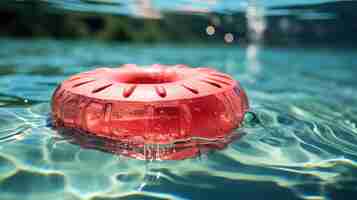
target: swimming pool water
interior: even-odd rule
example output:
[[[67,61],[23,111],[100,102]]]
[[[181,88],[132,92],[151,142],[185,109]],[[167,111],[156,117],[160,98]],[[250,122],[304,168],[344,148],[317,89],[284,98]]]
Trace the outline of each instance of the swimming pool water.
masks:
[[[170,44],[146,45],[84,41],[27,40],[1,39],[0,60],[0,199],[195,199],[352,199],[356,193],[357,173],[357,107],[356,50],[351,49],[297,48],[265,48],[261,50],[260,63],[251,64],[246,58],[246,50],[238,46],[216,45],[203,45],[187,46]],[[169,64],[184,63],[193,66],[211,66],[230,74],[240,81],[247,92],[251,106],[251,110],[258,118],[250,121],[235,131],[244,136],[230,144],[226,149],[203,154],[195,158],[178,161],[147,161],[137,160],[88,148],[84,148],[72,143],[48,125],[51,95],[56,86],[70,75],[100,66],[115,67],[125,63],[134,63],[145,65],[156,63]]]

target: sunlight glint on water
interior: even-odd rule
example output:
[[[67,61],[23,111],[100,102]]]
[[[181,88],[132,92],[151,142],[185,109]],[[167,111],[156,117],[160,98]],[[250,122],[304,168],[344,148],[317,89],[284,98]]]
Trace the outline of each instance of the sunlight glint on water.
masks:
[[[266,24],[264,16],[264,7],[260,5],[258,1],[254,0],[249,0],[247,5],[246,14],[248,30],[248,36],[250,40],[250,44],[249,42],[246,52],[246,56],[247,66],[248,73],[255,74],[259,74],[261,70],[261,64],[259,60],[259,52],[261,48],[261,46],[264,40],[264,33]],[[253,79],[250,80],[254,81]]]

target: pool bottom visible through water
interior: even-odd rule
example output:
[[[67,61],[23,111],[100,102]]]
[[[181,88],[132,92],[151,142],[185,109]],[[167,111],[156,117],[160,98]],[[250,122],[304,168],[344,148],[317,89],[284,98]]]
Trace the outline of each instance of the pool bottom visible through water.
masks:
[[[237,46],[209,45],[184,46],[171,44],[151,45],[138,45],[87,41],[23,40],[1,39],[0,60],[0,199],[180,199],[217,199],[221,198],[238,199],[242,198],[261,199],[353,199],[356,192],[357,172],[356,83],[355,75],[356,51],[352,49],[294,48],[265,48],[261,50],[259,67],[253,69],[246,58],[246,49]],[[211,66],[235,77],[247,92],[251,107],[250,112],[254,113],[257,119],[251,119],[234,133],[244,135],[239,139],[234,141],[221,150],[209,151],[194,158],[176,161],[138,160],[96,149],[82,147],[50,126],[49,121],[51,95],[58,84],[70,75],[102,66],[115,67],[125,63],[136,63],[141,66],[155,63],[170,64],[183,63],[192,66]]]

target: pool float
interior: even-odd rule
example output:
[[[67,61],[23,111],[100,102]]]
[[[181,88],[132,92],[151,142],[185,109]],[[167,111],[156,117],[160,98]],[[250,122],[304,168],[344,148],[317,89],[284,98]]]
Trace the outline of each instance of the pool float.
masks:
[[[127,64],[117,68],[98,68],[94,70],[77,74],[64,81],[56,89],[52,98],[52,117],[54,126],[58,128],[65,128],[79,131],[84,135],[112,141],[139,149],[149,145],[167,145],[180,143],[181,147],[192,146],[193,139],[215,140],[220,138],[224,138],[240,125],[248,108],[248,101],[245,93],[237,81],[228,75],[211,68],[193,68],[182,65],[167,66],[163,65],[154,65],[146,67],[139,67],[133,64]],[[164,157],[164,159],[169,159],[185,157],[193,154],[188,152]],[[141,156],[131,148],[123,153],[133,157]],[[189,145],[184,144],[190,140]]]

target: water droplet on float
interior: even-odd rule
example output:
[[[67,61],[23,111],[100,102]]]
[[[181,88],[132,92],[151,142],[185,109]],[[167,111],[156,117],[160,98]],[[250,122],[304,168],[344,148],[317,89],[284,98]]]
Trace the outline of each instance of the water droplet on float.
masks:
[[[193,109],[198,112],[202,110],[201,109],[197,107],[193,108]]]

